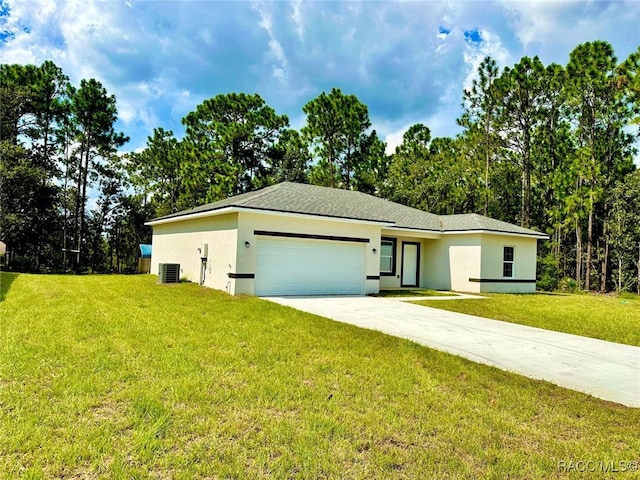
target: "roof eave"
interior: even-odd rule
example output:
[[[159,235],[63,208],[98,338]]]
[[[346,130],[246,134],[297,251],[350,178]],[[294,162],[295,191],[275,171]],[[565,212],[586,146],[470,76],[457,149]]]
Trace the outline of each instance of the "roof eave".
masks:
[[[392,221],[376,219],[368,219],[305,213],[295,212],[283,210],[254,208],[250,207],[232,206],[228,206],[220,208],[214,209],[194,213],[156,219],[145,223],[145,225],[154,226],[215,216],[231,213],[240,213],[240,212],[271,215],[282,216],[330,221],[376,225],[386,227],[395,225]]]
[[[209,210],[166,217],[160,217],[145,223],[146,226],[153,226],[190,220],[232,213],[237,210],[236,207],[228,206]]]
[[[531,231],[531,233],[523,232],[512,232],[503,230],[485,229],[463,229],[459,230],[445,230],[441,233],[446,234],[490,234],[512,236],[516,236],[540,239],[545,240],[549,239],[548,235],[538,232]]]
[[[431,238],[435,239],[439,238],[443,232],[439,230],[431,229],[423,229],[415,228],[393,225],[389,226],[384,229],[392,233],[396,233],[403,234],[411,236],[419,236],[425,238]]]
[[[359,218],[344,216],[336,216],[325,214],[317,214],[296,212],[285,210],[253,208],[251,207],[238,207],[237,211],[241,212],[261,214],[290,217],[312,219],[319,219],[327,221],[366,224],[382,226],[393,226],[395,222],[381,219],[373,219]]]

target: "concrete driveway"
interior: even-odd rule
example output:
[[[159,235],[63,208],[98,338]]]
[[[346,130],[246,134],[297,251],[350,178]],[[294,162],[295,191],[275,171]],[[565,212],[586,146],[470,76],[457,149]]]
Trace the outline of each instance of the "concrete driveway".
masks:
[[[640,347],[636,347],[493,320],[416,305],[389,298],[336,296],[332,297],[293,297],[267,298],[274,302],[338,321],[408,339],[429,347],[533,378],[545,380],[560,386],[587,393],[600,398],[632,407],[640,407]]]

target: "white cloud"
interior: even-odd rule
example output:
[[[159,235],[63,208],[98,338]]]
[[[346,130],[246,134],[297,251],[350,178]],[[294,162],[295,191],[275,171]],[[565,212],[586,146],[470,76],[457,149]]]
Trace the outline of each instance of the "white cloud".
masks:
[[[298,0],[291,3],[292,12],[290,16],[294,24],[294,28],[297,35],[299,41],[304,41],[304,34],[305,30],[303,13],[302,12],[302,8],[303,4],[302,0]]]
[[[569,52],[579,43],[596,38],[610,41],[621,59],[640,45],[640,1],[628,0],[609,2],[537,1],[323,2],[226,2],[58,0],[6,0],[11,14],[0,19],[12,35],[0,41],[0,62],[38,64],[49,58],[58,64],[77,86],[81,78],[96,78],[117,97],[121,127],[132,139],[131,148],[136,148],[157,125],[181,134],[180,119],[206,98],[232,91],[259,92],[278,113],[287,113],[297,129],[304,124],[303,105],[321,92],[336,87],[355,95],[368,106],[374,127],[393,150],[410,124],[425,123],[436,136],[455,134],[463,88],[469,87],[484,56],[492,56],[501,67],[518,61],[523,55],[539,55],[543,62],[567,62]],[[483,41],[474,44],[465,42],[464,32],[477,31]]]
[[[512,20],[515,27],[514,32],[525,49],[530,44],[539,40],[553,36],[557,37],[557,33],[562,30],[558,23],[559,15],[575,7],[576,2],[505,2],[505,8],[511,12]]]
[[[383,139],[386,143],[386,151],[387,155],[393,154],[398,146],[402,144],[403,140],[403,135],[408,129],[411,125],[406,125],[398,129],[389,132],[384,135]]]
[[[493,58],[500,69],[501,68],[511,63],[511,55],[508,50],[504,47],[498,35],[487,30],[481,30],[479,33],[482,40],[479,44],[473,44],[467,43],[463,56],[464,61],[467,65],[467,74],[463,84],[463,89],[471,89],[472,83],[478,76],[477,72],[480,65],[487,56]]]
[[[288,65],[288,61],[285,55],[282,45],[276,37],[276,32],[274,31],[271,13],[260,5],[255,5],[261,19],[258,25],[266,31],[269,37],[269,53],[273,60],[271,67],[272,69],[272,76],[277,79],[283,81],[285,80]]]
[[[619,56],[625,56],[640,43],[640,3],[636,0],[616,0],[618,1],[564,2],[560,1],[550,2],[503,2],[510,29],[522,45],[523,51],[528,55],[539,55],[544,63],[557,62],[563,64],[567,61],[569,52],[578,45],[587,41],[604,40],[613,44]]]
[[[30,2],[22,2],[11,0],[6,3],[11,13],[7,16],[3,17],[4,29],[14,37],[2,45],[0,52],[0,62],[5,63],[18,63],[23,64],[40,62],[41,57],[48,58],[55,50],[58,57],[62,54],[55,48],[51,48],[37,32],[47,29],[47,20],[55,11],[55,3],[44,0],[34,0]],[[39,40],[34,42],[34,37]]]
[[[412,126],[420,123],[428,127],[431,133],[431,138],[444,137],[454,137],[460,130],[455,121],[459,113],[459,108],[452,108],[449,106],[443,106],[427,117],[414,119],[400,124],[396,123],[388,123],[381,121],[376,121],[376,127],[380,127],[378,131],[379,135],[387,144],[386,153],[391,154],[395,152],[396,147],[402,144],[404,133]]]

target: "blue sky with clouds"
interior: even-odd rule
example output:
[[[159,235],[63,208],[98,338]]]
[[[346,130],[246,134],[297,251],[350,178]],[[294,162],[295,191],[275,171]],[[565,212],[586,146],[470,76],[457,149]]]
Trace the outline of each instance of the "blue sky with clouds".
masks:
[[[601,38],[612,44],[619,59],[623,59],[640,46],[640,1],[377,1],[355,2],[325,1],[286,1],[66,0],[0,0],[0,63],[38,64],[49,58],[59,65],[77,86],[81,78],[97,78],[118,99],[119,128],[132,138],[125,150],[141,149],[154,127],[162,127],[182,136],[181,118],[205,99],[227,92],[259,93],[279,114],[287,114],[294,128],[304,126],[303,104],[335,86],[367,103],[373,126],[393,150],[409,126],[420,121],[429,126],[435,136],[455,135],[463,87],[469,85],[481,60],[489,54],[502,66],[515,64],[523,55],[538,55],[544,63],[566,64],[570,51],[580,43]]]

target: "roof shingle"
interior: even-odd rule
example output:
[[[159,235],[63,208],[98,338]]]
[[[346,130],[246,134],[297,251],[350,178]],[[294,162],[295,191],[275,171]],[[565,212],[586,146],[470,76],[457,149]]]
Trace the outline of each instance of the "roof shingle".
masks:
[[[284,182],[259,190],[239,195],[155,219],[154,221],[181,217],[193,214],[213,211],[228,207],[248,208],[267,211],[284,212],[387,223],[395,228],[415,229],[442,233],[447,232],[469,231],[480,230],[529,235],[547,238],[542,233],[476,214],[446,215],[442,216],[423,211],[360,192],[289,182]]]

